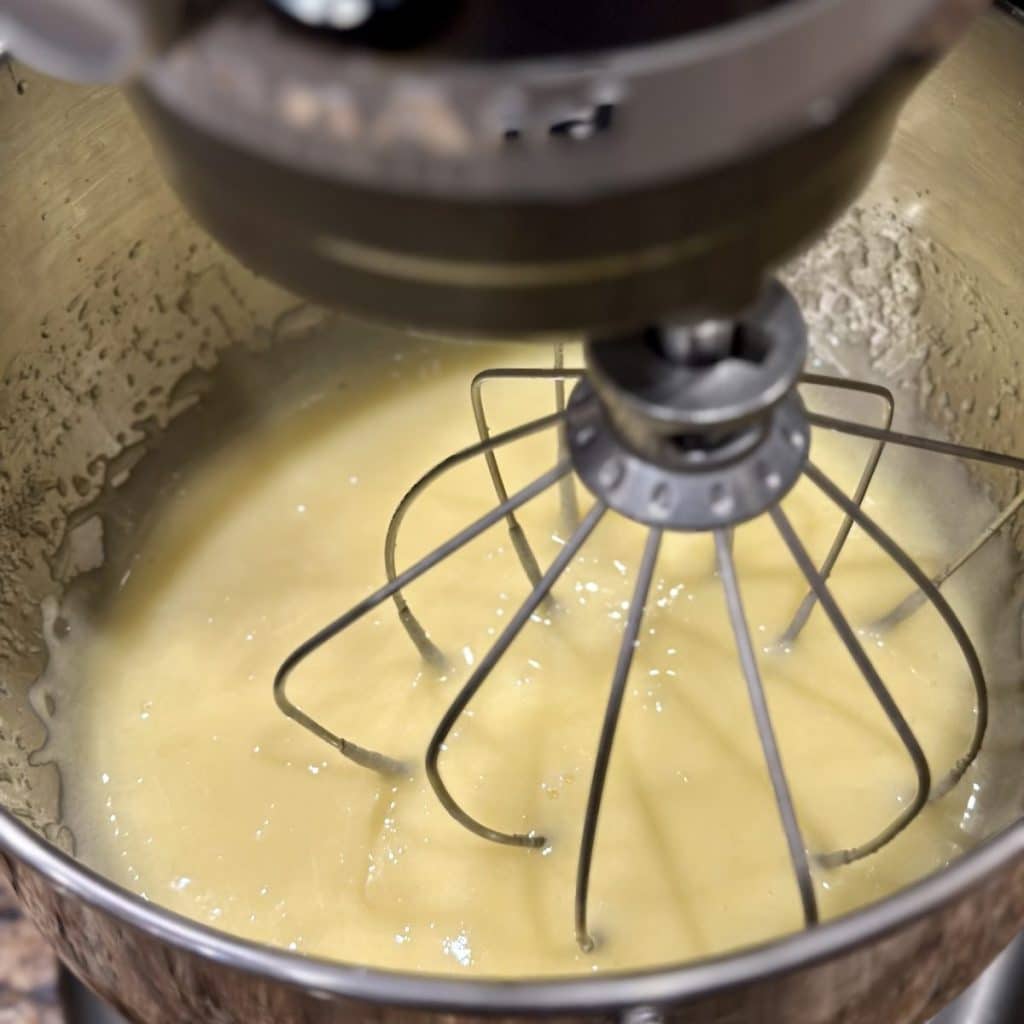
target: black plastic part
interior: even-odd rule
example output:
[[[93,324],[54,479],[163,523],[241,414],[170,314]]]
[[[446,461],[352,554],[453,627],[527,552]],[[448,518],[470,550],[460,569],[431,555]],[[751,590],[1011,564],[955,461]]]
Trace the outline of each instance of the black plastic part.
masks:
[[[581,54],[665,40],[721,25],[794,0],[645,0],[641,3],[625,4],[620,0],[418,0],[375,0],[373,15],[358,29],[336,34],[347,43],[383,50],[417,49],[417,53],[486,60]],[[267,0],[272,6],[283,7],[275,0]]]

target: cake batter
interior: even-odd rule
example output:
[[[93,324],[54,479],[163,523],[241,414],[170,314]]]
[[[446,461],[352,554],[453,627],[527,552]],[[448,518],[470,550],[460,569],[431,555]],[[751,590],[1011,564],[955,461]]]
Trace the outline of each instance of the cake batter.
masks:
[[[579,837],[598,733],[645,531],[609,514],[554,592],[558,603],[535,616],[460,720],[440,759],[451,791],[475,817],[506,831],[537,830],[550,839],[541,851],[495,846],[465,831],[440,807],[421,769],[427,742],[449,701],[529,589],[501,524],[407,590],[410,604],[451,661],[446,675],[424,666],[388,602],[299,667],[288,691],[298,704],[333,730],[413,765],[409,778],[384,779],[351,763],[280,714],[270,694],[275,669],[296,645],[383,582],[383,539],[392,510],[411,483],[444,455],[476,439],[467,386],[475,367],[547,360],[545,350],[419,346],[392,358],[389,371],[268,422],[231,442],[186,481],[162,511],[89,645],[71,722],[75,766],[66,783],[78,852],[88,863],[147,899],[226,931],[313,955],[404,970],[502,975],[547,975],[647,966],[720,952],[802,927],[799,900],[737,659],[709,536],[666,535],[623,709],[597,838],[589,913],[599,949],[584,956],[573,942],[572,901]],[[736,530],[735,549],[746,608],[804,838],[812,853],[855,845],[876,834],[914,793],[910,761],[820,608],[790,651],[775,646],[807,588],[770,522],[764,517]],[[927,608],[884,637],[861,636],[940,778],[966,748],[973,724],[974,696],[963,660],[939,617]],[[813,874],[823,917],[859,906],[943,865],[960,850],[959,820],[978,786],[971,773],[894,842],[862,863]],[[477,459],[422,496],[405,522],[398,553],[401,568],[496,503],[484,462]],[[834,591],[855,626],[869,622],[908,593],[909,581],[864,535],[854,529],[833,579]],[[866,505],[882,524],[909,518],[917,523],[912,553],[931,569],[946,551],[929,515],[907,515],[908,493],[889,491],[881,477]],[[495,431],[552,410],[551,383],[503,382],[485,393]],[[785,500],[786,513],[820,562],[841,518],[812,486],[802,484]],[[502,450],[499,458],[511,492],[555,464],[556,438],[549,432]],[[555,488],[519,515],[543,567],[567,535]],[[870,446],[815,432],[812,457],[851,493]]]

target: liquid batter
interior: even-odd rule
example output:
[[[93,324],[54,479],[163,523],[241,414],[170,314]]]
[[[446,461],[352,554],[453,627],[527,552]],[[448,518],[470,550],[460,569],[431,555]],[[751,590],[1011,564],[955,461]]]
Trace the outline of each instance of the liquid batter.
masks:
[[[371,375],[229,443],[168,500],[88,648],[73,715],[74,770],[66,772],[66,804],[82,858],[145,898],[227,931],[318,956],[409,970],[507,975],[572,973],[678,961],[760,941],[802,926],[797,891],[763,762],[708,536],[666,536],[623,708],[596,845],[589,916],[600,947],[587,957],[573,943],[572,901],[579,837],[599,727],[645,531],[609,514],[556,589],[557,605],[535,616],[458,723],[440,760],[452,794],[477,818],[508,832],[535,829],[550,839],[539,852],[493,845],[465,831],[440,807],[421,769],[426,743],[457,688],[529,590],[503,526],[495,527],[407,591],[410,604],[451,660],[447,676],[424,667],[389,602],[316,654],[293,676],[292,699],[331,729],[415,766],[407,779],[385,780],[353,764],[282,716],[270,695],[275,669],[292,648],[383,581],[383,538],[392,510],[410,484],[444,455],[475,440],[467,383],[477,365],[545,360],[544,350],[424,348],[388,357],[388,372]],[[911,762],[820,609],[788,652],[774,646],[806,590],[772,523],[764,517],[736,530],[735,548],[745,603],[805,841],[812,852],[856,845],[876,834],[913,794]],[[882,638],[862,632],[864,643],[925,749],[937,779],[966,748],[974,721],[974,696],[963,660],[939,617],[927,608]],[[814,872],[822,915],[843,913],[939,867],[962,849],[961,817],[978,784],[973,773],[882,852],[850,867]],[[482,459],[458,470],[418,501],[406,521],[397,556],[402,567],[496,503]],[[870,622],[908,592],[908,579],[855,529],[833,578],[834,591],[854,625]],[[866,505],[882,523],[914,521],[912,554],[933,569],[946,552],[933,519],[879,479]],[[841,518],[811,485],[800,484],[784,509],[816,559],[823,559]],[[552,384],[501,382],[484,393],[496,431],[552,409]],[[556,488],[525,507],[520,518],[544,566],[567,536]],[[505,448],[499,458],[511,491],[555,464],[556,438],[550,433]],[[813,458],[851,493],[870,446],[816,432]]]

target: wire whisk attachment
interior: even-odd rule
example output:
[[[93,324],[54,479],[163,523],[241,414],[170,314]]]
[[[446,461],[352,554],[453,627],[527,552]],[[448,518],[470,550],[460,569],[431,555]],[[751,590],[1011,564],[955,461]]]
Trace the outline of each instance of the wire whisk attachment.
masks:
[[[982,665],[970,636],[940,589],[1024,504],[1019,497],[940,572],[931,578],[862,506],[887,445],[1024,471],[1022,458],[892,430],[893,394],[877,384],[802,372],[806,343],[796,303],[776,285],[747,321],[737,324],[669,325],[636,339],[615,339],[586,345],[586,370],[565,368],[560,352],[552,369],[519,368],[486,370],[472,381],[471,400],[480,440],[438,463],[410,488],[393,515],[385,543],[386,584],[299,646],[283,663],[274,679],[274,697],[282,712],[354,763],[386,775],[408,774],[412,767],[331,732],[291,701],[286,692],[290,675],[305,658],[386,601],[394,600],[402,625],[425,662],[442,667],[447,660],[407,601],[402,590],[492,526],[504,523],[531,590],[450,702],[425,751],[425,772],[437,799],[456,822],[486,841],[534,850],[547,844],[539,830],[511,831],[469,815],[444,780],[441,757],[446,740],[515,639],[546,601],[606,516],[619,515],[647,526],[646,540],[608,690],[590,778],[577,863],[574,909],[575,940],[584,953],[596,947],[587,911],[601,808],[625,691],[666,531],[707,532],[713,536],[723,599],[807,928],[820,920],[813,872],[863,860],[884,847],[912,823],[927,803],[952,789],[979,755],[988,725],[988,692]],[[814,605],[819,605],[902,747],[916,779],[913,797],[879,833],[850,848],[809,852],[788,782],[744,606],[741,578],[732,551],[732,528],[759,516],[767,516],[807,585],[807,593],[777,643],[789,647],[797,641]],[[955,763],[935,778],[921,744],[833,593],[828,580],[855,525],[907,576],[911,595],[874,624],[881,629],[930,604],[948,628],[971,678],[975,704],[974,728],[966,748]],[[496,506],[399,573],[395,554],[402,525],[419,496],[453,468],[482,456],[496,495]],[[487,383],[549,381],[556,385],[555,412],[492,436],[482,396]],[[842,513],[841,525],[822,564],[816,564],[780,504],[800,478],[808,481]],[[810,459],[810,428],[840,432],[875,442],[853,495],[849,496]],[[556,464],[520,490],[508,493],[496,452],[545,429],[558,431]],[[547,568],[542,568],[516,513],[550,488],[558,490],[567,539]],[[806,410],[800,388],[834,389],[878,398],[884,408],[880,427]],[[583,483],[594,501],[583,514],[576,505],[574,479]]]

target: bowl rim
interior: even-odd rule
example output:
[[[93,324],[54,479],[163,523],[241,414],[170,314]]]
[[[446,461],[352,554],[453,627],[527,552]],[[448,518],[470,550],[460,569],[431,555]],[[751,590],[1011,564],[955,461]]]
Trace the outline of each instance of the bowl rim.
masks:
[[[817,926],[714,957],[625,972],[545,978],[468,978],[396,971],[328,960],[235,937],[151,902],[110,881],[56,846],[6,808],[0,806],[0,848],[17,864],[25,866],[64,896],[70,896],[158,941],[232,969],[320,995],[414,1009],[468,1013],[557,1014],[615,1010],[682,1002],[787,974],[853,951],[908,926],[959,899],[1024,857],[1024,820],[1015,821],[948,865],[878,901]]]
[[[1024,855],[1024,820],[1016,821],[946,866],[884,899],[820,925],[733,952],[694,961],[614,974],[505,979],[456,977],[395,971],[327,960],[234,937],[154,904],[110,881],[55,846],[7,810],[0,807],[0,847],[16,860],[40,875],[62,895],[70,895],[161,942],[235,970],[265,978],[328,999],[339,998],[413,1009],[459,1013],[564,1014],[653,1007],[684,1002],[782,975],[852,951],[912,923],[958,899]]]

